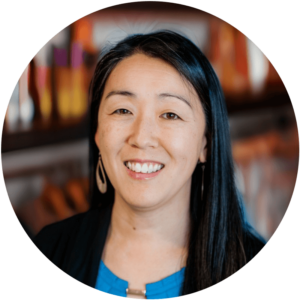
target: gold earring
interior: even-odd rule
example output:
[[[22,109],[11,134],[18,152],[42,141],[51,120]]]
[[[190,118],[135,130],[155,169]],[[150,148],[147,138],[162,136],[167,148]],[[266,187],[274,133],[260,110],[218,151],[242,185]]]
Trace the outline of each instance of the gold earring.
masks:
[[[199,158],[198,163],[200,166],[202,170],[201,187],[201,198],[203,201],[204,187],[204,182],[205,166],[206,163],[204,162],[203,164],[200,160]]]
[[[99,191],[103,194],[107,191],[107,184],[105,175],[102,162],[101,155],[99,152],[99,158],[96,170],[96,180]],[[102,182],[100,177],[99,174],[99,167],[100,167],[102,175],[104,182]]]

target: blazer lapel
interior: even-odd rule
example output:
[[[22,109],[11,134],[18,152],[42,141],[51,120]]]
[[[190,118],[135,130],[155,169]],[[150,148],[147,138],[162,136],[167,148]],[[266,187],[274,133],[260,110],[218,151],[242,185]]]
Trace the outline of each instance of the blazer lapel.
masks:
[[[88,214],[78,232],[74,246],[72,250],[70,260],[69,260],[66,272],[71,276],[80,281],[94,288],[96,283],[100,263],[110,223],[113,203],[111,203],[107,206],[94,211],[92,216]]]

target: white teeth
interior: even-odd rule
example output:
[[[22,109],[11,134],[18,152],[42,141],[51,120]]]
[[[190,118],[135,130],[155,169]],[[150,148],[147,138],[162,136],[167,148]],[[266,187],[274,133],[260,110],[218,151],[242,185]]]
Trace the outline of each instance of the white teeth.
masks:
[[[157,171],[163,168],[163,165],[161,164],[152,164],[152,163],[148,165],[147,163],[142,164],[133,162],[127,162],[126,164],[127,168],[135,172],[142,173],[152,173]]]
[[[151,163],[148,168],[148,173],[152,173],[153,171],[153,166]]]
[[[142,173],[148,173],[148,167],[146,163],[144,163],[141,170]]]
[[[136,163],[135,170],[135,172],[141,172],[141,170],[142,168],[140,163]]]

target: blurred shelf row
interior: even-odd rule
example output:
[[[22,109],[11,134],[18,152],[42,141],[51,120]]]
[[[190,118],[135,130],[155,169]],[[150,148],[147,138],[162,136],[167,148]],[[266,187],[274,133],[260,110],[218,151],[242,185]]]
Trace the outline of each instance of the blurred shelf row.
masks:
[[[102,50],[109,44],[113,44],[130,34],[137,33],[146,33],[164,29],[176,31],[190,38],[203,52],[212,64],[220,80],[226,99],[238,187],[244,197],[244,202],[250,222],[266,240],[273,234],[282,218],[292,195],[297,173],[299,148],[298,133],[294,112],[287,92],[276,70],[260,50],[240,32],[225,22],[204,12],[185,6],[168,3],[150,2],[138,2],[113,7],[96,12],[73,23],[55,36],[36,54],[22,74],[13,92],[6,114],[2,138],[2,163],[5,182],[8,194],[13,207],[22,224],[33,236],[44,226],[88,209],[88,184],[89,170],[88,147],[89,120],[88,116],[89,98],[89,85]]]
[[[38,52],[20,77],[9,103],[5,119],[2,141],[2,153],[22,149],[81,139],[88,136],[88,118],[87,114],[89,103],[88,94],[89,86],[93,73],[101,52],[108,43],[112,44],[130,34],[139,32],[145,33],[162,29],[174,30],[189,37],[206,55],[216,71],[224,90],[228,111],[230,116],[237,114],[263,110],[267,108],[292,106],[286,90],[280,78],[272,65],[258,48],[240,32],[225,22],[203,12],[194,9],[176,5],[166,5],[158,4],[138,5],[129,4],[121,7],[110,8],[93,13],[73,23],[55,36]]]

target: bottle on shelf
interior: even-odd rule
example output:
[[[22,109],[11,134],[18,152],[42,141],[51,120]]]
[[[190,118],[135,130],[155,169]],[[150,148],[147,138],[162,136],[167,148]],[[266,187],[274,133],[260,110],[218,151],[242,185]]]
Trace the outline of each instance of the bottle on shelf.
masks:
[[[221,53],[221,76],[220,81],[221,81],[224,92],[228,94],[233,92],[236,89],[235,82],[236,77],[235,62],[234,35],[234,28],[230,25],[224,22],[219,24],[220,51]]]
[[[15,87],[12,94],[11,98],[9,102],[8,107],[6,112],[5,121],[4,125],[10,130],[12,130],[16,129],[19,121],[20,116],[19,99],[19,82],[18,82]]]
[[[26,128],[30,127],[34,117],[35,109],[33,100],[30,94],[28,89],[29,83],[28,79],[29,75],[29,71],[30,65],[28,65],[25,69],[19,80],[19,102],[20,120],[22,125]]]
[[[54,83],[57,107],[59,117],[63,119],[67,119],[71,117],[72,94],[71,87],[71,70],[68,66],[68,52],[66,48],[58,48],[54,47],[54,64],[53,68],[54,76]]]
[[[87,110],[88,104],[88,93],[90,81],[92,77],[93,70],[91,71],[97,62],[94,61],[92,66],[86,64],[84,59],[87,57],[93,60],[94,57],[97,56],[98,52],[93,40],[93,36],[94,24],[87,16],[77,21],[71,25],[71,51],[72,85],[73,96],[72,103],[72,117],[81,117],[85,115]]]
[[[70,110],[71,116],[76,118],[81,117],[86,113],[88,104],[88,89],[85,84],[86,73],[86,69],[83,63],[83,49],[82,45],[78,42],[73,42],[71,50],[71,91],[72,91],[71,95],[72,99],[71,100],[72,104]]]
[[[42,118],[41,108],[40,101],[39,93],[38,91],[36,79],[37,75],[37,71],[36,64],[34,59],[32,59],[29,65],[28,76],[28,89],[29,93],[31,96],[34,106],[34,120],[41,120]]]
[[[54,105],[53,100],[52,93],[52,89],[51,58],[52,60],[51,44],[47,43],[36,55],[33,59],[34,64],[36,68],[35,77],[34,79],[36,86],[39,99],[41,119],[45,121],[50,121]]]
[[[40,98],[40,107],[42,116],[44,120],[48,120],[50,119],[53,107],[53,103],[51,87],[52,83],[51,82],[51,68],[47,66],[40,66],[37,73],[38,73],[39,88]]]
[[[251,88],[250,84],[249,71],[248,56],[247,41],[247,37],[239,31],[235,29],[234,36],[235,59],[235,68],[236,72],[235,81],[235,89],[237,93],[249,93]]]
[[[210,26],[210,39],[209,46],[210,50],[208,53],[208,58],[212,65],[215,71],[219,78],[220,80],[221,72],[221,53],[220,48],[219,27],[219,21],[214,18],[210,20],[209,28]]]
[[[244,65],[246,61],[242,58],[247,54],[242,55],[237,53],[237,51],[244,51],[243,46],[243,41],[239,38],[237,41],[236,30],[231,25],[214,18],[210,20],[210,51],[209,58],[217,74],[225,94],[243,93],[247,85],[247,81],[243,75],[244,69],[248,67]]]
[[[53,57],[52,62],[52,87],[53,107],[52,118],[65,120],[71,118],[71,109],[72,101],[71,80],[70,57],[70,29],[71,28],[67,27],[56,35],[49,43],[51,44]]]
[[[265,89],[266,85],[266,80],[268,72],[268,60],[258,47],[254,44],[251,40],[247,39],[248,60],[249,68],[249,73],[252,91],[255,94],[260,93]]]

